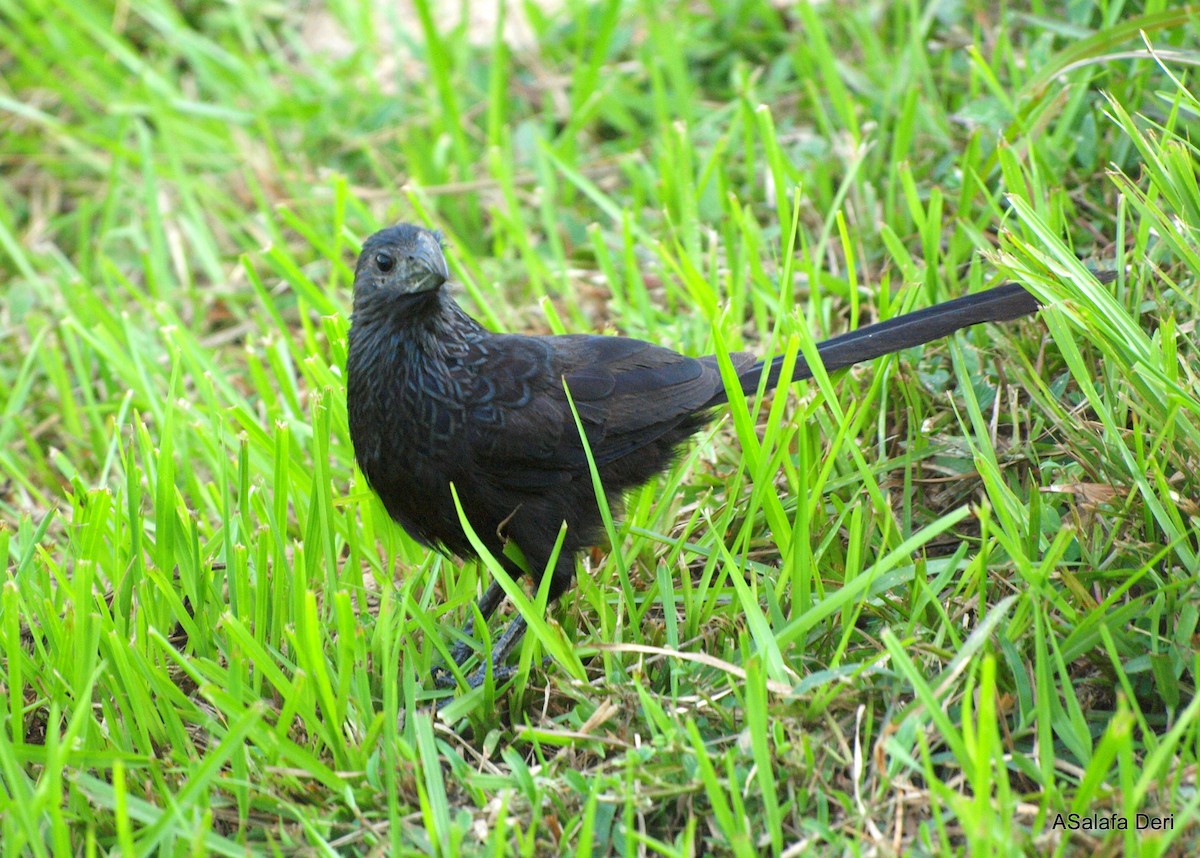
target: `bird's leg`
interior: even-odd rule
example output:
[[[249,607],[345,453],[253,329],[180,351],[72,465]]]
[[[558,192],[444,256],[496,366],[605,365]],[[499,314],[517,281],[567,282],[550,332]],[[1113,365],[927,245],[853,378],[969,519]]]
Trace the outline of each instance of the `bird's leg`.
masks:
[[[492,667],[494,683],[498,684],[512,677],[517,671],[516,667],[504,664],[511,653],[520,643],[528,626],[524,617],[519,612],[495,643],[488,662],[481,665],[467,680],[468,687],[475,688],[484,683],[489,663]]]
[[[493,680],[497,685],[516,674],[517,668],[504,663],[519,645],[527,629],[527,621],[519,612],[494,644],[490,659],[493,672]],[[553,571],[547,595],[547,605],[553,605],[574,580],[574,558],[568,553],[564,552],[560,554]],[[467,679],[467,685],[471,688],[477,687],[485,681],[488,663],[484,663]],[[551,659],[547,655],[542,664],[547,666]]]
[[[504,663],[521,642],[527,629],[527,621],[519,612],[506,629],[495,641],[488,661],[481,665],[467,680],[467,687],[476,688],[485,681],[489,664],[493,671],[494,682],[498,684],[512,677],[517,669]],[[553,573],[548,593],[548,604],[553,604],[570,584],[574,576],[574,561],[570,553],[560,553]],[[486,619],[503,600],[504,594],[498,583],[494,580],[479,602],[480,614]],[[456,664],[462,664],[473,652],[467,640],[457,642],[451,653]],[[444,668],[438,666],[433,673],[434,682],[440,687],[447,688],[456,686],[452,674]],[[514,579],[526,571],[510,557],[505,557],[505,567],[513,572]],[[468,622],[464,632],[468,639],[473,634],[473,622]]]
[[[504,598],[505,594],[498,581],[493,580],[486,591],[477,602],[477,608],[482,619],[485,624]],[[457,640],[451,650],[451,657],[455,664],[460,665],[464,663],[474,651],[469,641],[474,637],[475,614],[472,612],[462,631],[463,639]]]
[[[505,664],[507,659],[522,640],[528,626],[523,615],[518,614],[495,642],[488,660],[477,669],[467,680],[467,687],[476,688],[484,682],[489,664],[492,666],[494,680],[497,684],[507,680],[516,673],[516,668]],[[453,675],[443,667],[439,666],[433,670],[433,680],[438,687],[451,688],[456,684]],[[455,664],[461,664],[471,653],[470,646],[465,646],[465,654],[461,660],[456,660]]]
[[[476,604],[480,616],[485,624],[506,596],[498,581],[493,580]],[[473,611],[462,631],[463,639],[457,640],[451,649],[451,658],[456,665],[461,665],[475,652],[470,642],[474,635],[475,615]],[[432,670],[432,678],[435,685],[445,688],[452,688],[456,684],[452,673],[444,667],[439,665]]]

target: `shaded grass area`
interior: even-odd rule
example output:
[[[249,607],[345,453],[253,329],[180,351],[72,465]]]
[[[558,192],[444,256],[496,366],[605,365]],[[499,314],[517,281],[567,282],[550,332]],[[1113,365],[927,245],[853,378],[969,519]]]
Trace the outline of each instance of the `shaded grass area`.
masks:
[[[0,555],[0,848],[7,854],[788,854],[857,852],[1183,854],[1195,852],[1200,389],[1196,150],[1197,12],[1174,3],[962,4],[570,3],[556,15],[529,9],[533,44],[478,43],[422,1],[409,14],[365,5],[78,3],[0,0]],[[464,306],[487,324],[512,331],[611,331],[701,352],[811,353],[812,340],[1015,277],[1047,303],[1038,319],[985,328],[760,399],[742,399],[660,479],[629,496],[612,526],[614,549],[581,558],[578,588],[531,631],[514,684],[463,694],[434,718],[429,680],[489,571],[425,552],[391,523],[354,469],[346,429],[343,376],[352,259],[363,236],[399,218],[442,228]],[[1116,283],[1100,286],[1087,269],[1118,271]],[[1170,827],[1136,831],[1138,812]]]

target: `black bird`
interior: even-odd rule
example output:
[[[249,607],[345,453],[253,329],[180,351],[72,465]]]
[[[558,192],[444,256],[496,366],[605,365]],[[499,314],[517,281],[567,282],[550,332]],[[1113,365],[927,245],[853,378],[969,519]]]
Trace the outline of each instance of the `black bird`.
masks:
[[[491,333],[466,314],[443,287],[450,276],[438,233],[403,223],[368,237],[356,265],[349,344],[347,395],[350,434],[359,466],[391,516],[421,543],[465,557],[475,554],[463,531],[450,489],[453,482],[472,530],[515,580],[525,572],[502,552],[508,539],[521,549],[536,585],[542,578],[564,521],[568,529],[548,587],[551,603],[572,585],[576,551],[594,544],[602,525],[587,460],[564,388],[564,380],[577,409],[605,491],[612,501],[669,466],[680,447],[728,401],[715,356],[691,358],[657,345],[624,337],[589,335],[531,336]],[[1006,284],[835,337],[817,346],[827,372],[941,338],[976,323],[1014,319],[1037,311],[1036,299],[1018,284]],[[730,355],[744,393],[756,392],[765,373],[767,390],[778,384],[783,358],[765,364],[744,353]],[[497,641],[491,657],[498,679],[511,674],[501,665],[526,629],[519,616]],[[504,597],[494,581],[477,603],[485,621]],[[462,640],[451,651],[456,664],[465,661],[473,649]],[[812,377],[807,363],[798,357],[791,376],[796,380]],[[474,686],[483,680],[486,664],[468,680]]]

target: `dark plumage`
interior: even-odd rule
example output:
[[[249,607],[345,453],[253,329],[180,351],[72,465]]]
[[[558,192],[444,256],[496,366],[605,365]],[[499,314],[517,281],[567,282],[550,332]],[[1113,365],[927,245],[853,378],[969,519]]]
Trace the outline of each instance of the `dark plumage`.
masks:
[[[403,223],[374,234],[365,243],[356,266],[347,389],[350,434],[359,466],[392,517],[420,542],[466,557],[474,553],[461,528],[449,486],[453,483],[475,533],[515,578],[523,571],[502,553],[505,539],[521,548],[536,582],[541,579],[563,521],[567,523],[565,542],[552,573],[549,595],[552,602],[572,584],[576,551],[595,543],[601,523],[584,450],[563,387],[564,378],[576,405],[606,493],[616,502],[625,490],[645,482],[670,464],[680,444],[701,428],[727,399],[714,356],[691,358],[651,343],[605,335],[528,336],[490,333],[462,311],[442,286],[450,277],[438,235]],[[833,338],[818,347],[828,371],[933,340],[978,322],[1008,320],[1037,311],[1037,301],[1020,286],[1008,284]],[[765,370],[768,390],[778,382],[781,359],[767,366],[740,352],[731,356],[744,392],[755,392]],[[499,641],[493,656],[497,669],[525,628],[520,618]],[[488,617],[504,595],[495,583],[480,600],[481,615]],[[793,369],[794,380],[812,376],[802,358]],[[470,646],[459,644],[452,655],[459,663],[470,654]]]

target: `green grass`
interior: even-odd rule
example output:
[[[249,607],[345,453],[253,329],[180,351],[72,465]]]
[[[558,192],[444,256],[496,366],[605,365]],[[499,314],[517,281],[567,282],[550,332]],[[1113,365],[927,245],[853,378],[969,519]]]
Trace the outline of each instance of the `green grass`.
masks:
[[[703,854],[1196,854],[1200,641],[1200,204],[1196,144],[1200,11],[1169,0],[1053,3],[578,3],[529,15],[530,42],[506,45],[421,0],[405,15],[390,5],[0,0],[0,557],[0,854],[690,855]],[[613,549],[580,558],[578,587],[539,622],[536,593],[516,681],[462,694],[435,716],[430,677],[491,570],[425,552],[393,525],[354,469],[346,426],[343,375],[353,256],[366,234],[401,219],[444,230],[461,301],[481,321],[505,330],[617,332],[692,352],[812,353],[812,340],[1016,277],[1047,303],[1037,319],[980,329],[762,398],[743,398],[660,479],[631,494],[611,526]],[[1067,814],[1128,820],[1129,831],[1068,831],[1053,824]],[[1168,831],[1135,831],[1136,813],[1173,819]],[[1087,268],[1120,272],[1101,286]]]

